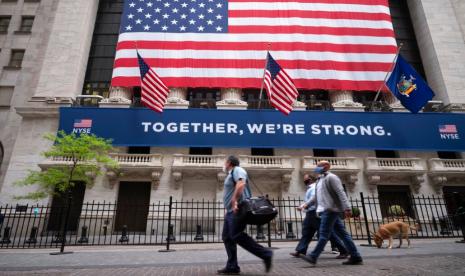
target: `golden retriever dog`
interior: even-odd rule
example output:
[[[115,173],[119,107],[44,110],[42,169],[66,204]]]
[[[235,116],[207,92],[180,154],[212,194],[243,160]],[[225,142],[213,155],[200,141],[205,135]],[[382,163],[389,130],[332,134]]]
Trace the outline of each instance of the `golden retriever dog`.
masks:
[[[376,233],[372,233],[373,240],[378,248],[381,248],[382,244],[385,239],[389,239],[388,249],[392,249],[393,241],[393,237],[398,236],[400,242],[398,248],[402,246],[403,239],[406,239],[408,244],[408,248],[410,248],[410,241],[408,236],[409,234],[409,229],[417,231],[417,227],[411,226],[404,222],[399,221],[395,221],[387,224],[381,225]]]

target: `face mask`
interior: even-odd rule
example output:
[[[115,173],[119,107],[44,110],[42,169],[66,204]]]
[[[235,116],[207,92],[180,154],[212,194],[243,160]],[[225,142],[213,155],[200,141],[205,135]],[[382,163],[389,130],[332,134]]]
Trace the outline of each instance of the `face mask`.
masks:
[[[319,166],[315,168],[314,171],[315,173],[322,174],[325,170],[325,168],[323,167],[319,167]]]
[[[311,181],[309,180],[311,179],[306,179],[308,180],[304,180],[305,185],[309,185]]]

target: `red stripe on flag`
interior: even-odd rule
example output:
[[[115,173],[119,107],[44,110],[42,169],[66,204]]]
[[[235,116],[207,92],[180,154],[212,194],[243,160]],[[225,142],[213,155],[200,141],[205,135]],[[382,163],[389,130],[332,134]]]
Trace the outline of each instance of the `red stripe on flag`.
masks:
[[[305,3],[311,3],[332,4],[350,4],[369,5],[377,5],[388,6],[388,0],[292,0],[292,2]],[[280,1],[272,0],[255,0],[257,1],[251,0],[229,0],[229,2],[254,2],[263,3],[274,2],[278,2]],[[284,2],[286,1],[281,1]]]
[[[265,51],[269,49],[267,43],[249,42],[214,42],[188,41],[180,43],[181,42],[165,41],[138,41],[138,50],[150,49],[171,50],[247,50],[256,50]],[[395,46],[379,45],[347,44],[315,43],[289,42],[276,42],[272,44],[272,51],[303,51],[349,53],[366,53],[389,54],[395,53],[397,49]],[[118,42],[117,50],[137,49],[135,43],[130,41]]]
[[[377,20],[391,21],[389,14],[383,13],[374,13],[354,12],[350,12],[318,11],[289,10],[230,10],[228,13],[229,17],[234,17],[238,18],[243,17],[259,17],[274,18],[278,17],[283,18],[291,17],[310,18],[333,19],[340,19],[363,20],[368,20],[379,21]]]

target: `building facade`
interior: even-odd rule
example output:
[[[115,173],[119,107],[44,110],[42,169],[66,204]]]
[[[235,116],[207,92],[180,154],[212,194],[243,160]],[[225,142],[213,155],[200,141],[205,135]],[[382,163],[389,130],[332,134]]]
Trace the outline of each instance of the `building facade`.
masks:
[[[66,163],[65,159],[47,160],[40,154],[51,145],[41,136],[57,131],[60,106],[91,105],[100,107],[140,108],[140,91],[136,88],[110,87],[111,75],[123,4],[123,0],[16,0],[1,0],[0,8],[0,204],[22,204],[26,202],[14,200],[14,196],[30,191],[34,187],[17,187],[14,183],[26,176],[29,170],[38,170]],[[113,156],[121,164],[122,177],[110,172],[96,178],[93,187],[76,191],[84,201],[128,201],[133,200],[151,202],[166,201],[169,196],[181,199],[201,199],[222,200],[223,163],[226,156],[232,154],[240,156],[243,167],[247,169],[260,189],[272,197],[300,197],[303,192],[302,175],[312,169],[319,160],[329,160],[333,165],[333,171],[340,175],[350,196],[356,197],[360,192],[376,194],[387,197],[398,197],[407,194],[441,194],[445,192],[465,192],[465,157],[462,152],[431,152],[334,149],[207,148],[118,147]],[[397,42],[403,43],[402,54],[425,77],[436,94],[435,100],[426,107],[428,111],[465,113],[465,4],[459,0],[390,0],[390,5]],[[230,88],[225,89],[172,87],[167,103],[167,108],[176,109],[199,108],[235,109],[253,109],[258,107],[258,90]],[[295,106],[295,112],[314,110],[365,112],[374,99],[375,91],[300,91],[301,95]],[[407,112],[391,95],[384,95],[383,100],[375,105],[376,111]],[[47,204],[54,200],[49,197],[41,202]]]

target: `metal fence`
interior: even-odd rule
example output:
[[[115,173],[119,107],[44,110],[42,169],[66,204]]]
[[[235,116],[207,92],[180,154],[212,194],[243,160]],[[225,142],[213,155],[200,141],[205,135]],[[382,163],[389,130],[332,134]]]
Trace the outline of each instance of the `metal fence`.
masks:
[[[148,205],[125,205],[114,202],[84,202],[75,216],[69,215],[65,244],[72,245],[168,245],[175,243],[221,243],[224,209],[222,202],[207,200],[173,200],[171,197],[169,202],[155,202]],[[371,245],[370,232],[378,230],[379,225],[392,221],[400,220],[418,228],[410,233],[413,238],[446,238],[463,236],[464,218],[447,212],[448,207],[443,197],[437,196],[416,196],[403,199],[404,206],[397,201],[390,202],[374,196],[365,196],[361,193],[359,198],[350,198],[354,217],[344,220],[347,229],[355,240],[367,240]],[[62,230],[68,206],[44,206],[38,205],[10,206],[0,206],[0,248],[42,248],[59,247],[63,239]],[[280,198],[271,200],[280,213],[269,225],[260,227],[248,226],[247,231],[251,236],[259,241],[267,242],[269,246],[276,241],[300,239],[302,228],[301,224],[304,214],[295,209],[301,204],[301,198]]]

